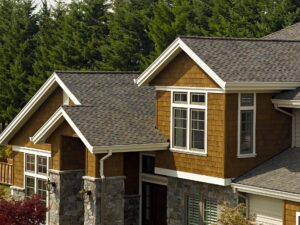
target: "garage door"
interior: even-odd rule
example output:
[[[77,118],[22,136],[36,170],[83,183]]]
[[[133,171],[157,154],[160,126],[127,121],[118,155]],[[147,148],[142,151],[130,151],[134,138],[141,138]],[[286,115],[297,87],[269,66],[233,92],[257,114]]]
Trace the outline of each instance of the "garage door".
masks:
[[[257,224],[270,225],[282,225],[283,206],[283,202],[282,200],[266,197],[255,195],[250,195],[249,198],[249,216],[253,215],[257,222]]]

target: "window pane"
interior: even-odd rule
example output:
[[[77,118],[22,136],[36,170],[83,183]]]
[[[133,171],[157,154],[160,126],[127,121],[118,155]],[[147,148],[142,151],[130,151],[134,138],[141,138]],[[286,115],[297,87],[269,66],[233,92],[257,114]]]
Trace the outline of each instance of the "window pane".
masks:
[[[142,171],[143,173],[147,173],[154,174],[155,162],[155,157],[151,156],[149,156],[143,155],[142,167]]]
[[[204,211],[204,224],[207,225],[212,225],[216,224],[218,219],[217,216],[217,202],[215,201],[209,200],[205,200]]]
[[[175,92],[174,93],[173,98],[174,98],[173,102],[176,103],[187,103],[187,93]]]
[[[187,209],[186,207],[187,215],[187,225],[199,225],[200,223],[200,197],[198,196],[187,196]]]
[[[36,172],[35,171],[35,155],[30,154],[26,154],[26,171]]]
[[[38,173],[47,174],[47,157],[38,156],[37,159],[37,167]]]
[[[204,133],[205,119],[205,114],[203,110],[191,110],[191,139],[192,137],[191,143],[191,147],[194,149],[204,149],[204,139],[205,131]]]
[[[204,104],[205,102],[205,94],[199,93],[191,93],[191,104]]]
[[[37,180],[37,193],[42,199],[42,201],[46,202],[47,192],[47,187],[46,182],[47,182],[46,180],[38,179]]]
[[[181,147],[186,147],[186,136],[187,118],[187,110],[185,109],[174,108],[174,146]]]
[[[241,94],[241,106],[254,106],[254,94]]]
[[[31,197],[35,192],[35,178],[26,176],[26,185],[25,187],[26,191],[25,189],[26,193],[26,197]]]
[[[240,114],[241,118],[240,125],[240,153],[243,154],[249,154],[253,153],[253,110],[241,110]]]

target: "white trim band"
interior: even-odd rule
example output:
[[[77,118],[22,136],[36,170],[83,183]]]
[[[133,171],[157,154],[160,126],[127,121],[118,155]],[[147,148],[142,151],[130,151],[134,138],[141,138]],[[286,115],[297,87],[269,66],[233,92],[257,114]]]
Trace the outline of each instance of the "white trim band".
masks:
[[[33,154],[41,156],[50,157],[51,157],[51,151],[49,151],[38,149],[26,147],[18,146],[13,145],[12,148],[13,151],[20,152],[28,154]]]
[[[186,172],[167,169],[155,167],[155,174],[163,175],[173,177],[184,179],[191,180],[199,182],[207,183],[212,184],[223,186],[229,186],[231,183],[231,178],[225,178],[227,179],[215,177],[197,174]]]

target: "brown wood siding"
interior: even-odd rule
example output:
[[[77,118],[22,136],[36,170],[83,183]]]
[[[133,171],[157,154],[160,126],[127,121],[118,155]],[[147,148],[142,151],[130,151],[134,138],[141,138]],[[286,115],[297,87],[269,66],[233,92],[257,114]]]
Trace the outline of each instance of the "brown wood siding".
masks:
[[[52,168],[56,170],[61,170],[62,166],[61,155],[62,147],[61,149],[61,144],[62,136],[67,136],[71,137],[75,135],[75,133],[73,130],[65,120],[50,136],[46,141],[46,142],[51,144],[52,148],[52,156],[51,160]]]
[[[150,86],[177,86],[200,87],[210,87],[215,88],[220,87],[197,65],[196,65],[194,61],[185,53],[181,52],[150,82]]]
[[[125,183],[125,194],[128,195],[139,194],[139,153],[133,152],[131,153],[124,153],[124,175],[126,176]]]
[[[63,102],[63,92],[61,88],[56,88],[54,91],[39,108],[31,117],[14,136],[9,142],[10,145],[14,145],[21,146],[36,148],[38,149],[51,150],[51,146],[48,144],[34,144],[30,142],[29,137],[32,137],[42,126],[53,114],[62,104]]]
[[[157,98],[156,105],[156,125],[157,127],[168,140],[170,137],[170,118],[171,100],[171,96],[170,92],[166,91],[157,91],[156,94],[156,100]]]
[[[207,136],[208,156],[200,156],[188,154],[180,153],[176,153],[168,151],[158,152],[156,154],[156,167],[187,172],[212,176],[224,178],[224,140],[225,124],[224,120],[225,112],[225,94],[208,93],[208,121]]]
[[[238,126],[238,94],[231,93],[233,94],[226,94],[226,156],[225,177],[230,178],[237,177],[261,163],[291,146],[291,118],[288,116],[275,110],[271,100],[272,94],[266,93],[257,94],[256,125],[256,150],[257,156],[253,158],[247,158],[241,159],[237,158]]]
[[[92,153],[87,149],[86,150],[86,175],[92,177],[97,177],[97,172],[96,172],[99,168],[97,161],[97,155],[96,155]]]
[[[300,212],[300,204],[299,202],[285,201],[284,204],[284,225],[295,225],[296,223],[296,212]]]
[[[19,187],[24,187],[24,154],[21,152],[14,152],[13,155],[13,161],[14,159],[13,168],[13,185]]]

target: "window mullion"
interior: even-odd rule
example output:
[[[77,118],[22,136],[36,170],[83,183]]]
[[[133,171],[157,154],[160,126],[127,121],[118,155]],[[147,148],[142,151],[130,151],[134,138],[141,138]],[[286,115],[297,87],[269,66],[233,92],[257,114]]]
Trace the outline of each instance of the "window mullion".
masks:
[[[190,139],[191,141],[190,135],[191,131],[190,133],[190,92],[188,92],[187,95],[188,104],[187,105],[187,141],[186,139],[187,143],[187,149],[188,151],[192,148],[189,147],[191,146]]]

